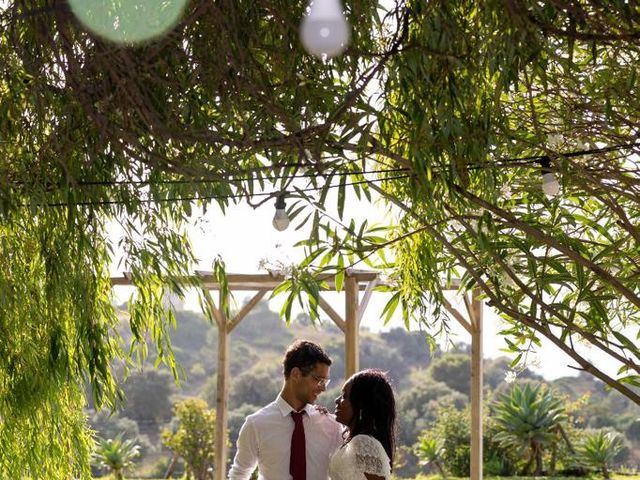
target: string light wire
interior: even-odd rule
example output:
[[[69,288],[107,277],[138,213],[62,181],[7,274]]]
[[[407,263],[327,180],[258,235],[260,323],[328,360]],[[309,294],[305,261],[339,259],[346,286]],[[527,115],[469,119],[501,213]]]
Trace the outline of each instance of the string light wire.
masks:
[[[148,198],[138,199],[139,203],[158,203],[234,199],[250,197],[267,197],[272,198],[278,195],[278,192],[259,192],[250,194],[227,194],[204,196],[198,195],[183,197],[157,198]],[[138,186],[151,185],[175,185],[184,184],[215,183],[221,180],[199,179],[191,179],[189,180],[162,180],[154,181],[148,180],[98,181],[80,181],[75,184],[79,186],[97,186],[130,185]],[[493,164],[469,165],[468,169],[475,169],[490,168],[495,165],[502,167],[514,167],[538,164],[542,161],[549,161],[550,155],[540,155],[497,160]],[[324,189],[346,187],[407,178],[414,175],[410,173],[406,174],[344,183],[334,185],[296,189],[300,193],[319,191]],[[557,153],[557,157],[571,158],[576,157],[629,149],[640,147],[640,142],[562,153]],[[64,202],[50,202],[42,205],[51,207],[107,205],[117,205],[129,203],[123,200],[98,200],[96,201]],[[365,170],[332,172],[326,176],[341,176],[409,172],[409,168],[404,167],[376,170]],[[272,181],[279,180],[291,180],[297,178],[314,178],[322,175],[316,172],[279,176],[265,177],[264,180]],[[226,181],[250,181],[256,178],[252,177],[231,177]],[[250,169],[245,173],[252,173]]]

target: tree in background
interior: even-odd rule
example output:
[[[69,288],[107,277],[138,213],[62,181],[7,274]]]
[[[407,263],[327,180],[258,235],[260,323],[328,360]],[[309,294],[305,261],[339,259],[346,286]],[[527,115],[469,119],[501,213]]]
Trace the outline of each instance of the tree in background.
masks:
[[[636,443],[640,443],[640,418],[636,418],[629,424],[625,432],[625,436],[631,441]]]
[[[200,313],[185,310],[175,311],[176,322],[177,328],[170,332],[171,340],[173,345],[189,345],[187,349],[176,347],[175,354],[176,359],[180,364],[193,363],[203,358],[203,349],[211,345],[216,345],[217,335],[217,329],[212,326],[205,316]],[[212,369],[216,366],[211,362],[207,362],[204,366],[208,373],[212,373]]]
[[[430,368],[430,373],[434,380],[444,383],[451,388],[468,396],[470,393],[470,375],[471,371],[470,364],[470,357],[468,354],[456,353],[450,353],[434,360]]]
[[[251,371],[245,372],[234,378],[230,395],[229,402],[235,408],[242,406],[245,403],[252,405],[264,406],[272,402],[277,396],[282,386],[282,375],[280,367],[272,370]]]
[[[429,367],[434,352],[429,347],[427,332],[410,332],[403,328],[396,327],[380,334],[385,344],[393,348],[399,352],[406,364],[425,369]]]
[[[142,429],[146,432],[141,434],[141,426],[136,421],[129,418],[120,416],[119,412],[114,412],[98,411],[88,410],[88,422],[97,437],[102,439],[115,438],[119,436],[136,439],[136,443],[139,447],[141,457],[155,448],[147,433],[146,425],[142,425]]]
[[[232,332],[232,338],[238,343],[250,343],[258,349],[262,348],[275,349],[280,348],[283,352],[292,341],[293,336],[278,314],[270,309],[266,300],[258,303],[241,323]],[[255,334],[256,329],[262,333],[258,338]]]
[[[386,342],[387,337],[362,331],[360,337],[359,352],[360,368],[378,368],[388,372],[392,381],[396,382],[407,377],[411,366],[416,367],[421,365],[428,366],[430,353],[424,340],[425,334],[421,332],[407,332],[406,336],[395,335],[392,342]],[[331,367],[331,375],[339,384],[344,378],[344,340],[341,335],[337,335],[323,346],[334,361]],[[413,349],[418,342],[422,343],[422,354],[418,355]],[[419,359],[416,363],[411,361],[415,359]],[[406,351],[408,358],[404,357]]]
[[[421,431],[428,427],[436,418],[438,410],[445,406],[452,406],[459,410],[463,409],[468,402],[468,398],[462,394],[453,390],[443,383],[433,381],[427,372],[420,372],[413,381],[413,386],[405,389],[398,395],[398,411],[403,413],[398,417],[398,443],[406,445],[413,445]]]
[[[216,415],[214,410],[208,408],[206,402],[200,399],[187,399],[176,403],[175,408],[175,423],[174,428],[165,430],[162,434],[163,443],[185,461],[187,478],[195,480],[208,480],[213,478],[215,450],[215,421]]]
[[[493,390],[506,386],[505,379],[508,373],[513,370],[512,365],[513,360],[505,356],[501,356],[493,359],[484,359],[483,376],[483,382]],[[529,368],[520,369],[517,372],[517,377],[520,381],[524,379],[542,381],[543,377],[539,374],[533,373]]]
[[[470,468],[470,425],[468,409],[458,410],[452,406],[442,406],[435,412],[436,418],[431,427],[422,433],[415,447],[420,453],[423,445],[436,448],[436,452],[441,461],[441,465],[454,476],[459,477],[469,476]]]
[[[140,455],[140,449],[135,440],[129,439],[124,439],[122,435],[119,435],[114,438],[106,439],[99,439],[96,450],[93,455],[94,460],[101,468],[105,468],[114,475],[115,480],[123,480],[125,471],[133,466],[135,461]]]
[[[560,430],[567,419],[562,399],[557,397],[549,390],[540,385],[533,387],[528,383],[521,387],[516,383],[509,394],[502,394],[499,399],[494,405],[496,424],[499,430],[494,439],[502,444],[506,448],[517,448],[527,453],[528,460],[522,471],[523,476],[530,473],[532,466],[535,477],[543,474],[543,452],[554,442],[558,439]]]
[[[142,371],[134,371],[127,379],[123,385],[123,390],[125,397],[124,407],[121,411],[122,415],[132,419],[146,428],[154,429],[170,420],[172,415],[171,395],[175,392],[175,382],[169,371],[150,368],[146,368]]]

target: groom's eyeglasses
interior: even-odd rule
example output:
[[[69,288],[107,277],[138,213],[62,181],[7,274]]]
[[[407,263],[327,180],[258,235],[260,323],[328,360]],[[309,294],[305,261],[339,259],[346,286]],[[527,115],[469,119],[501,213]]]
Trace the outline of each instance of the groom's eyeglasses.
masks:
[[[326,388],[329,384],[331,380],[330,378],[321,377],[317,375],[313,374],[309,374],[317,383],[317,385]]]

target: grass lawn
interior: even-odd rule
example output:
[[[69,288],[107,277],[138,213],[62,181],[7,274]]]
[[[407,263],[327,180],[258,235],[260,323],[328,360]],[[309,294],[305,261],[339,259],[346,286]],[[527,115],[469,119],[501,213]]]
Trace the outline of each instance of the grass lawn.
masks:
[[[507,477],[485,476],[484,479],[489,480],[534,480],[532,479],[541,480],[596,480],[603,479],[602,475],[593,474],[587,477],[522,477],[519,476]],[[625,475],[617,474],[611,474],[611,480],[640,480],[640,474],[623,474]],[[401,479],[404,480],[443,480],[443,477],[439,475],[419,475],[413,479]],[[447,480],[466,480],[470,477],[447,477]]]
[[[554,480],[598,480],[604,478],[600,475],[592,475],[588,477],[521,477],[517,476],[509,477],[503,477],[485,476],[484,479],[489,480]],[[610,477],[614,480],[640,480],[640,474],[634,474],[626,475],[614,474]],[[413,479],[396,479],[399,480],[443,480],[443,477],[436,475],[419,475]],[[128,480],[164,480],[159,478],[155,479],[150,478],[124,477]],[[470,477],[447,477],[447,480],[465,480]],[[98,477],[102,480],[112,480],[113,476],[106,476],[104,477]]]

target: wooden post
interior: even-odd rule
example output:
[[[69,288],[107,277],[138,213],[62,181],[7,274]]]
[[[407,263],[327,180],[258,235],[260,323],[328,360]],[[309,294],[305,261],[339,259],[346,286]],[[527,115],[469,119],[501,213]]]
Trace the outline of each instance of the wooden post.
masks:
[[[221,308],[219,311],[222,322],[219,322],[218,329],[218,348],[217,357],[218,363],[217,382],[216,405],[216,432],[215,455],[215,480],[224,480],[226,476],[227,444],[227,419],[228,415],[227,408],[228,397],[229,347],[229,334],[228,321],[224,312]],[[223,299],[220,298],[219,306],[224,305]]]
[[[345,280],[345,378],[349,377],[359,370],[359,329],[358,306],[358,290],[359,286],[356,277],[347,274]]]
[[[483,323],[482,301],[479,297],[480,292],[474,289],[471,305],[469,311],[471,322],[472,351],[471,372],[471,451],[470,480],[481,480],[483,477],[483,447],[482,442],[483,438],[482,415],[483,391],[483,343],[482,339]]]

